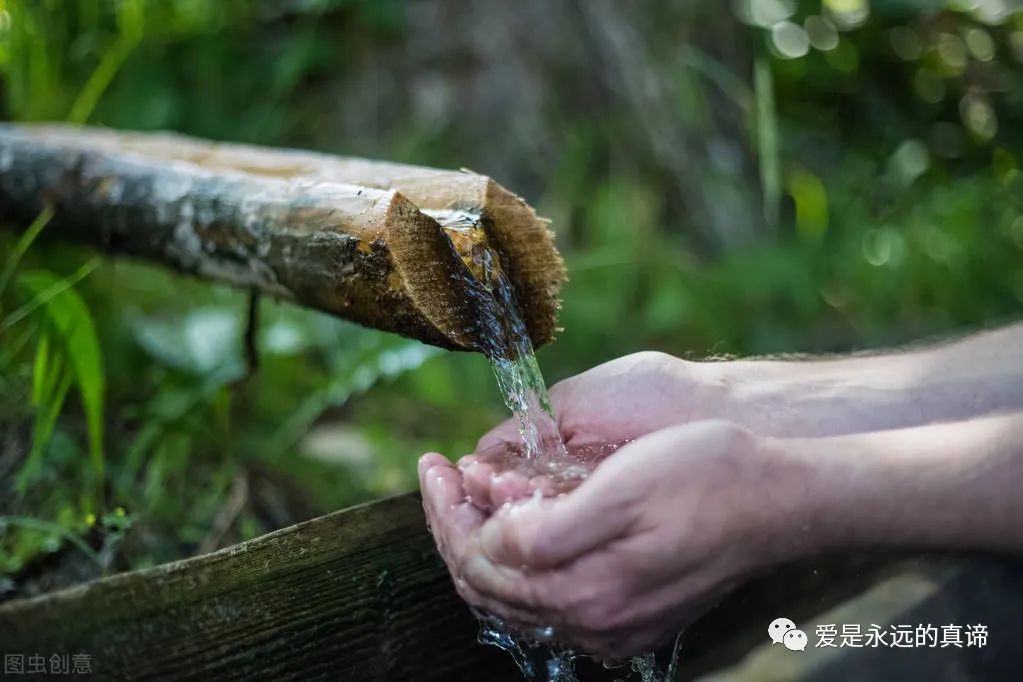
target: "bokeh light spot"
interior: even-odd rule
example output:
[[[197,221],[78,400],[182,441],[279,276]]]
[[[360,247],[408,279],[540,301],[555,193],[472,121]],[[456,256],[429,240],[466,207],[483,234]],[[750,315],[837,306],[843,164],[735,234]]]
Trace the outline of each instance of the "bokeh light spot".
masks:
[[[900,264],[905,254],[905,243],[901,234],[891,228],[883,227],[869,230],[863,237],[862,246],[862,252],[865,259],[868,263],[876,267],[889,266],[896,266]]]
[[[965,36],[965,41],[968,48],[973,57],[980,61],[990,61],[994,58],[995,52],[995,47],[994,42],[987,31],[977,27],[974,27],[967,30]]]
[[[793,59],[803,57],[809,52],[810,42],[807,33],[797,24],[787,21],[783,21],[774,25],[771,30],[771,42],[773,47],[782,58]]]
[[[995,112],[990,102],[986,96],[973,92],[965,95],[960,102],[960,114],[965,126],[978,137],[988,140],[994,137],[997,132],[997,120]]]
[[[804,23],[805,30],[811,44],[814,48],[825,52],[835,49],[839,43],[839,38],[837,30],[833,23],[826,18],[818,15],[812,15],[807,18]]]
[[[870,16],[870,7],[867,0],[824,0],[824,5],[830,17],[840,29],[847,30],[861,26]]]
[[[1010,14],[1010,10],[1004,0],[978,0],[974,3],[975,7],[973,13],[978,20],[986,24],[993,25],[1003,24]]]
[[[905,186],[909,186],[927,171],[930,166],[930,154],[926,145],[918,139],[910,139],[901,143],[893,153],[889,161],[889,166],[892,172],[899,182]]]
[[[947,33],[940,33],[937,39],[935,47],[940,58],[949,73],[956,74],[962,73],[967,63],[967,48],[965,44],[958,36]]]
[[[796,6],[794,0],[738,0],[735,4],[735,13],[738,18],[745,23],[765,28],[769,28],[779,22],[790,18],[795,12]]]

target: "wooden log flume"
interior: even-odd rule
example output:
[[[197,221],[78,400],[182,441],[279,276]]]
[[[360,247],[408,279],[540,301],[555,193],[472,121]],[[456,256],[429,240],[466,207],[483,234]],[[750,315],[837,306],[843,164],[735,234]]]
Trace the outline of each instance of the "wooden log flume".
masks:
[[[272,294],[367,326],[398,333],[449,349],[481,350],[480,284],[437,220],[458,212],[478,216],[486,240],[498,253],[510,279],[534,345],[550,342],[555,332],[558,292],[566,274],[546,223],[525,202],[486,176],[305,152],[209,142],[170,133],[129,133],[98,129],[47,125],[39,126],[0,126],[0,221],[19,227],[29,224],[47,204],[54,206],[53,224],[46,230],[74,241],[164,264],[183,272]]]

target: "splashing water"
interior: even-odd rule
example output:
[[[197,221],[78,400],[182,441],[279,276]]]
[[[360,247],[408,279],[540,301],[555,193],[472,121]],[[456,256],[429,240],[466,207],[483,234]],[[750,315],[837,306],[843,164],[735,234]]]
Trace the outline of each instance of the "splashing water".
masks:
[[[474,609],[474,613],[480,624],[479,642],[495,646],[510,654],[526,680],[553,682],[583,682],[581,676],[588,668],[596,673],[601,668],[615,671],[616,679],[625,682],[633,680],[640,682],[668,682],[675,679],[678,653],[681,639],[681,634],[668,646],[658,651],[637,655],[621,663],[598,663],[590,657],[556,643],[554,629],[549,627],[525,630],[514,626],[493,615]]]
[[[480,298],[481,336],[504,402],[517,419],[522,450],[510,449],[503,445],[481,455],[481,460],[491,464],[496,472],[515,471],[530,479],[540,476],[545,483],[540,492],[547,497],[562,494],[580,484],[597,463],[624,443],[608,444],[568,449],[562,440],[544,379],[539,368],[528,332],[515,299],[513,289],[501,266],[498,254],[488,245],[478,215],[459,211],[445,211],[434,214],[476,280],[485,286],[487,295]],[[576,664],[590,658],[558,643],[553,627],[521,629],[491,614],[473,609],[480,624],[479,642],[503,649],[511,655],[527,680],[554,682],[579,682]],[[664,682],[674,679],[679,639],[659,658],[653,653],[638,655],[619,665],[604,664],[605,668],[622,669],[622,680],[638,679],[642,682]]]

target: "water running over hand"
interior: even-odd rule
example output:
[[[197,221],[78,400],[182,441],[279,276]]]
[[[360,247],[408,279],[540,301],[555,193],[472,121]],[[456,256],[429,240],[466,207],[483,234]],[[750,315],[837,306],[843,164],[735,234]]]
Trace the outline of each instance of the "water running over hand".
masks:
[[[486,295],[480,297],[480,336],[494,372],[502,398],[517,420],[521,450],[503,445],[480,455],[480,460],[492,465],[495,474],[513,471],[534,484],[540,495],[551,496],[563,494],[580,484],[599,461],[613,452],[621,443],[568,449],[562,440],[545,382],[536,359],[528,331],[518,308],[511,283],[504,273],[498,254],[488,244],[478,215],[459,211],[445,211],[434,214],[476,280],[486,288]],[[493,615],[473,609],[480,623],[480,642],[501,648],[511,654],[527,680],[554,682],[578,682],[576,663],[587,657],[559,644],[552,627],[521,629]],[[636,656],[619,666],[623,680],[639,679],[643,682],[663,682],[673,679],[677,649],[677,640],[664,661],[658,661],[653,653]]]

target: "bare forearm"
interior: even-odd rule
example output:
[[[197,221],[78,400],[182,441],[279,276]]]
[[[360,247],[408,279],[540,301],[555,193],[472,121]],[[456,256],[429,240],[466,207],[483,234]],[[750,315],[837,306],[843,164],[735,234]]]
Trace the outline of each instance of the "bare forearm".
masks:
[[[881,432],[820,439],[776,440],[770,447],[780,447],[798,475],[791,476],[788,493],[795,502],[787,508],[788,522],[804,532],[791,534],[794,554],[886,547],[905,549],[960,549],[1023,552],[1023,422],[1023,413]]]
[[[735,396],[738,413],[734,417],[756,431],[772,435],[797,437],[824,436],[905,427],[944,421],[961,420],[997,412],[1023,410],[1023,323],[995,331],[980,333],[958,341],[925,348],[880,355],[804,361],[742,361],[719,364],[719,373]]]

